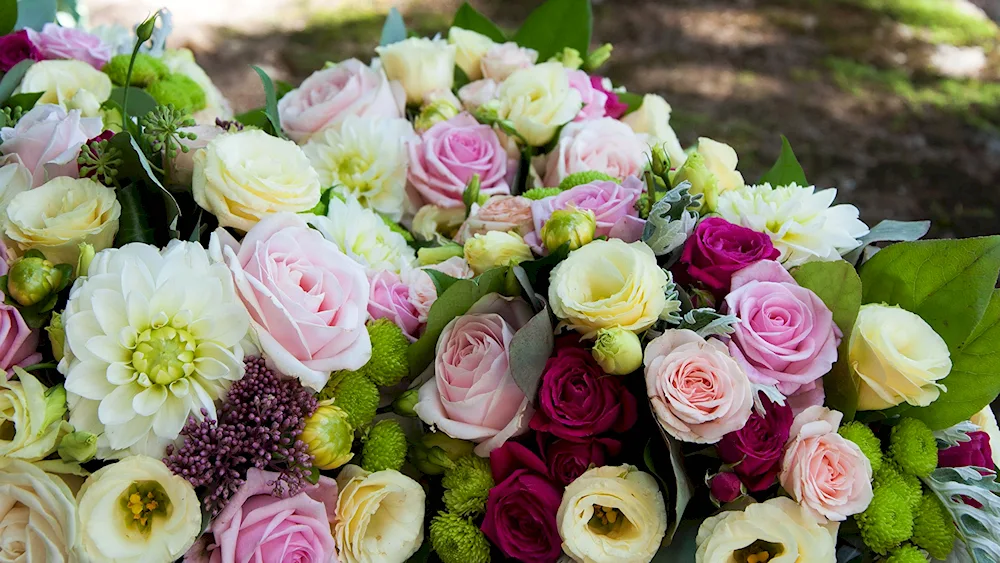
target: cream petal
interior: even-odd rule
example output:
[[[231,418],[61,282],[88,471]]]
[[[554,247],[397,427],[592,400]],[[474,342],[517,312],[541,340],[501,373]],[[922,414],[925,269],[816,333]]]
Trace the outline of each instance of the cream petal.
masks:
[[[131,360],[131,351],[121,346],[116,337],[101,335],[89,339],[86,345],[89,350],[100,359],[108,363],[123,362],[127,362]]]
[[[91,360],[74,363],[67,374],[65,385],[67,391],[85,398],[99,401],[115,390],[115,386],[108,382],[107,376],[108,364],[103,362]]]
[[[200,357],[195,359],[195,367],[199,374],[203,377],[210,380],[227,378],[231,375],[230,367],[226,364],[216,359],[208,357]]]
[[[114,425],[127,423],[134,418],[136,414],[132,406],[132,402],[135,396],[143,390],[142,386],[135,384],[117,386],[112,392],[102,399],[98,412],[99,417],[102,423],[106,425]]]
[[[125,301],[121,294],[115,291],[108,289],[96,289],[92,295],[92,307],[98,322],[104,333],[110,335],[116,334],[124,327],[128,324],[128,319],[125,313]]]
[[[168,396],[153,419],[153,431],[159,436],[170,439],[176,439],[188,418],[189,409],[185,400],[175,396]]]
[[[123,424],[110,424],[105,426],[105,434],[108,438],[110,447],[115,450],[123,450],[132,446],[147,437],[152,425],[152,417],[135,417],[127,423]]]
[[[137,375],[131,364],[127,364],[123,362],[116,362],[107,367],[106,378],[108,382],[114,385],[126,385],[133,382],[137,379]]]
[[[141,416],[151,416],[155,414],[167,399],[168,393],[166,389],[163,385],[154,385],[136,394],[132,401],[132,407],[137,414]]]

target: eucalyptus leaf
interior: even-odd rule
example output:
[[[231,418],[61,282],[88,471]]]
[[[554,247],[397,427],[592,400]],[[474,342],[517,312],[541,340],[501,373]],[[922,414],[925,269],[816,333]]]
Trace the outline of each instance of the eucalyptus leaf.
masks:
[[[663,443],[669,452],[669,458],[672,480],[660,479],[667,483],[669,495],[664,498],[667,502],[668,524],[662,543],[665,546],[670,544],[681,522],[687,506],[694,494],[694,485],[685,470],[683,453],[679,442],[665,432],[660,424],[656,423]],[[659,476],[662,471],[658,463],[654,463],[655,467],[650,469]],[[655,454],[647,461],[647,465],[656,460]]]
[[[55,21],[57,10],[57,0],[18,0],[17,22],[14,29],[26,29],[41,30],[45,23],[51,23]]]
[[[759,183],[769,183],[774,187],[785,186],[795,183],[800,186],[809,186],[804,170],[798,161],[787,138],[782,134],[782,148],[778,159],[771,169],[761,178]]]
[[[980,430],[981,429],[970,421],[963,421],[951,427],[941,430],[935,431],[934,435],[940,449],[957,446],[962,443],[971,441],[969,434]]]
[[[273,82],[266,72],[256,65],[252,65],[253,70],[257,73],[261,80],[265,94],[265,103],[264,112],[267,119],[273,129],[273,135],[284,138],[281,126],[280,119],[277,107],[277,96]]]
[[[509,353],[510,370],[515,382],[524,394],[535,403],[541,378],[554,345],[553,328],[549,311],[546,307],[531,318],[527,323],[516,332],[510,344]]]
[[[4,76],[0,80],[0,104],[4,103],[10,98],[17,87],[20,83],[28,69],[35,62],[29,59],[26,59],[18,63],[7,72],[2,75]]]
[[[870,244],[881,242],[895,242],[902,241],[907,242],[919,240],[926,235],[931,225],[930,221],[905,221],[883,220],[870,230],[868,234],[861,237],[859,246],[844,256],[845,260],[852,264],[857,264],[859,259]]]
[[[15,28],[18,18],[18,7],[17,0],[0,0],[0,35],[7,35]]]
[[[473,7],[467,2],[463,2],[456,13],[451,26],[476,32],[488,37],[498,43],[503,43],[507,41],[505,33],[494,23],[488,18]]]
[[[380,45],[385,46],[405,40],[407,36],[405,24],[401,14],[394,6],[390,10],[386,18],[381,34]]]
[[[536,313],[542,310],[545,304],[542,298],[535,293],[532,282],[524,268],[519,265],[515,265],[510,269],[517,280],[521,288],[521,293],[524,298],[529,301],[533,309]]]
[[[701,205],[702,194],[690,194],[691,183],[683,182],[667,192],[653,205],[644,228],[642,239],[653,251],[656,256],[663,256],[671,253],[681,248],[697,224],[698,216],[697,210]]]
[[[592,30],[592,12],[590,0],[547,0],[530,14],[512,39],[519,45],[536,50],[540,61],[545,61],[560,52],[566,47],[576,49],[583,57],[589,52]]]

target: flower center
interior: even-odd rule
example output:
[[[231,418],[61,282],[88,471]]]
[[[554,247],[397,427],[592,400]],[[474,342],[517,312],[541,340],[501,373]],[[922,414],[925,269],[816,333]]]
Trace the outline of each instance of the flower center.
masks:
[[[196,346],[195,338],[187,331],[169,326],[162,326],[158,328],[148,328],[139,333],[132,356],[132,365],[138,373],[146,375],[153,384],[168,385],[172,382],[192,374],[195,369],[194,361]]]
[[[737,563],[766,563],[782,554],[784,550],[782,545],[761,540],[757,540],[748,546],[738,550],[733,553],[734,559]]]
[[[593,507],[595,512],[588,523],[589,528],[597,534],[614,538],[623,535],[633,528],[632,524],[628,519],[623,512],[616,508],[603,506],[594,504]]]
[[[119,503],[124,521],[126,527],[132,528],[147,536],[152,528],[154,518],[167,518],[171,509],[170,500],[162,486],[157,481],[135,481],[122,494],[119,499]]]

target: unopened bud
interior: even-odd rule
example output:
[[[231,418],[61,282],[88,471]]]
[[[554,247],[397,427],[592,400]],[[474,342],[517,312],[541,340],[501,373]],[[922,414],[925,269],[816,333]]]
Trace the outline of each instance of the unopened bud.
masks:
[[[636,370],[642,365],[643,357],[642,345],[634,332],[617,326],[601,329],[597,334],[597,338],[592,349],[592,355],[596,361],[606,373],[614,375],[626,375]]]
[[[415,119],[414,126],[415,130],[419,133],[426,131],[439,122],[445,121],[459,114],[459,109],[448,100],[439,100],[426,105]]]
[[[592,241],[596,230],[596,218],[592,210],[570,209],[555,210],[550,217],[544,224],[540,232],[542,240],[549,251],[553,252],[564,244],[568,244],[570,250],[574,250]]]
[[[746,491],[738,476],[734,473],[730,472],[721,472],[707,479],[710,491],[711,498],[715,504],[721,505],[733,502],[745,494]]]
[[[657,176],[663,178],[669,173],[671,166],[671,161],[663,145],[658,144],[652,147],[652,172]]]
[[[40,302],[49,297],[53,291],[57,291],[64,281],[64,274],[62,269],[58,268],[51,262],[41,257],[33,256],[26,256],[16,260],[9,268],[7,283],[7,292],[15,301],[24,306],[30,306]]]
[[[137,39],[141,42],[148,41],[152,37],[155,27],[156,20],[159,15],[158,11],[139,25],[136,29],[136,33]]]
[[[76,272],[76,277],[86,276],[89,269],[90,265],[94,258],[96,253],[93,245],[88,243],[81,243],[79,246],[80,255],[77,263]]]
[[[613,46],[607,42],[595,50],[589,53],[584,63],[584,67],[588,72],[592,72],[604,64],[610,57],[613,50]]]
[[[91,460],[96,454],[98,436],[87,432],[77,431],[65,435],[61,440],[58,446],[57,451],[60,458],[67,462],[73,462],[84,463]]]
[[[354,438],[354,430],[349,421],[348,414],[342,409],[333,405],[331,401],[323,401],[306,423],[300,437],[302,441],[306,443],[310,454],[314,456],[314,466],[323,470],[329,470],[337,468],[349,462],[353,456],[351,452]]]
[[[45,329],[48,335],[54,357],[57,361],[61,361],[64,356],[65,336],[65,332],[62,319],[60,313],[53,312],[49,324]]]
[[[445,261],[453,257],[460,257],[464,256],[464,247],[455,243],[450,243],[437,247],[426,247],[418,249],[417,253],[418,265],[423,266],[434,265]]]
[[[431,432],[422,436],[420,442],[411,445],[409,452],[409,459],[418,470],[427,475],[440,475],[447,469],[455,467],[454,461],[473,452],[474,444],[469,442],[452,438],[441,432]]]
[[[439,234],[446,237],[451,238],[460,227],[466,218],[465,208],[459,207],[440,207],[428,204],[421,207],[414,216],[411,227],[414,236],[426,241],[433,241]]]
[[[557,53],[551,57],[550,61],[558,62],[568,69],[573,70],[578,70],[585,63],[579,51],[570,47],[564,47],[563,50]]]
[[[463,192],[462,198],[465,206],[467,216],[471,211],[473,204],[479,203],[481,182],[479,174],[473,174],[473,175]]]
[[[393,402],[392,407],[394,412],[402,416],[413,417],[417,415],[414,408],[419,400],[418,394],[419,390],[417,389],[411,389],[399,395]]]
[[[530,248],[519,234],[513,232],[495,231],[489,231],[482,234],[476,234],[465,242],[464,249],[464,255],[473,272],[478,275],[494,267],[514,265],[527,260],[531,260],[533,256]]]

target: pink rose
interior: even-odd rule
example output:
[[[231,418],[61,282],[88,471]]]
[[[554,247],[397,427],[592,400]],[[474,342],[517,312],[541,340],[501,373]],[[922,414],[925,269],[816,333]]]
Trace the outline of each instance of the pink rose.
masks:
[[[80,60],[99,70],[113,57],[112,49],[97,36],[79,29],[61,27],[53,23],[46,23],[40,32],[27,30],[32,43],[41,51],[43,57],[48,60],[59,59]]]
[[[524,433],[534,412],[529,399],[517,385],[511,373],[508,354],[511,341],[516,331],[532,317],[532,310],[523,300],[506,298],[494,293],[479,300],[466,314],[451,321],[444,329],[437,342],[433,379],[421,386],[414,409],[422,421],[454,438],[478,442],[475,453],[484,457],[511,437]]]
[[[496,81],[489,79],[481,79],[469,83],[462,87],[458,91],[458,96],[464,108],[468,111],[473,111],[496,97],[497,92],[499,85]]]
[[[699,443],[717,443],[724,435],[741,429],[750,417],[753,405],[751,382],[733,358],[727,353],[725,345],[714,339],[707,341],[691,330],[669,330],[648,344],[644,354],[646,390],[658,422],[667,433],[681,441]]]
[[[281,125],[290,138],[302,144],[316,133],[339,124],[346,116],[400,118],[404,116],[405,93],[398,82],[388,80],[381,68],[367,66],[356,59],[349,59],[333,67],[315,72],[298,87],[285,95],[278,103],[278,108]]]
[[[303,217],[290,213],[281,213],[265,217],[247,233],[241,245],[221,227],[214,233],[210,246],[213,258],[228,265],[233,275],[236,288],[251,317],[251,323],[269,363],[278,371],[301,380],[303,384],[318,391],[322,389],[334,370],[357,370],[370,360],[371,346],[365,324],[368,318],[369,284],[364,267],[347,257],[337,246],[309,227]]]
[[[422,324],[419,318],[419,312],[410,297],[411,288],[403,282],[399,275],[390,270],[381,270],[369,278],[370,288],[368,308],[368,312],[372,319],[387,318],[402,329],[411,342],[417,340]]]
[[[639,217],[635,205],[641,196],[644,185],[638,177],[629,176],[620,184],[610,181],[596,181],[574,187],[557,195],[532,202],[532,211],[536,233],[539,237],[543,225],[551,216],[553,211],[573,207],[594,212],[596,220],[595,237],[611,235],[613,231],[626,229],[630,223],[645,224]]]
[[[794,419],[782,464],[782,469],[779,479],[783,488],[822,524],[826,521],[844,521],[848,516],[862,512],[867,508],[873,497],[871,464],[858,446],[836,433],[843,414],[820,406],[812,406],[801,413]]]
[[[590,77],[587,73],[581,70],[568,70],[568,74],[570,87],[578,91],[580,94],[583,105],[579,113],[574,119],[574,121],[581,121],[600,118],[606,116],[606,112],[605,107],[608,97],[606,93],[600,89],[594,87]]]
[[[273,483],[279,474],[250,468],[246,480],[203,536],[185,555],[184,563],[246,563],[257,562],[280,563],[339,563],[331,529],[334,521],[337,501],[337,483],[329,477],[320,476],[318,483],[286,499],[272,496]]]
[[[786,396],[797,393],[801,387],[817,380],[830,370],[837,357],[837,350],[842,334],[834,322],[831,311],[814,292],[798,285],[787,271],[775,261],[765,260],[751,265],[735,273],[732,278],[731,291],[724,299],[728,312],[740,318],[729,344],[730,351],[754,383],[776,386]]]
[[[443,207],[463,207],[462,194],[474,175],[479,174],[480,193],[490,195],[507,194],[511,191],[506,181],[508,157],[496,134],[490,126],[481,124],[468,113],[463,113],[434,125],[420,136],[419,141],[408,145],[410,160],[408,178],[410,185],[418,192],[423,202]]]
[[[532,200],[518,196],[495,196],[486,201],[482,206],[474,209],[472,213],[461,226],[454,239],[457,243],[462,244],[477,234],[483,234],[490,231],[517,232],[522,237],[533,231],[534,219],[532,210],[533,204]]]
[[[493,80],[500,83],[517,70],[533,66],[538,58],[538,52],[532,49],[521,47],[512,41],[496,45],[489,48],[480,60],[480,65],[484,78]]]
[[[470,279],[475,275],[463,257],[451,257],[443,262],[419,268],[407,270],[402,276],[403,282],[409,286],[409,300],[417,313],[417,317],[420,323],[426,323],[430,308],[437,299],[437,290],[432,279],[426,270],[433,269],[455,278],[462,279]]]
[[[63,176],[77,177],[79,172],[77,158],[82,145],[103,131],[101,118],[83,118],[79,110],[72,110],[68,112],[58,105],[42,104],[36,106],[21,118],[13,128],[7,127],[0,129],[0,152],[4,155],[17,155],[21,162],[32,174],[32,187],[37,187],[54,177]]]
[[[557,186],[566,177],[576,172],[599,171],[619,179],[634,175],[640,176],[647,161],[648,145],[638,137],[630,127],[622,122],[608,117],[579,121],[567,124],[561,131],[555,149],[547,156],[544,179],[545,186]]]

